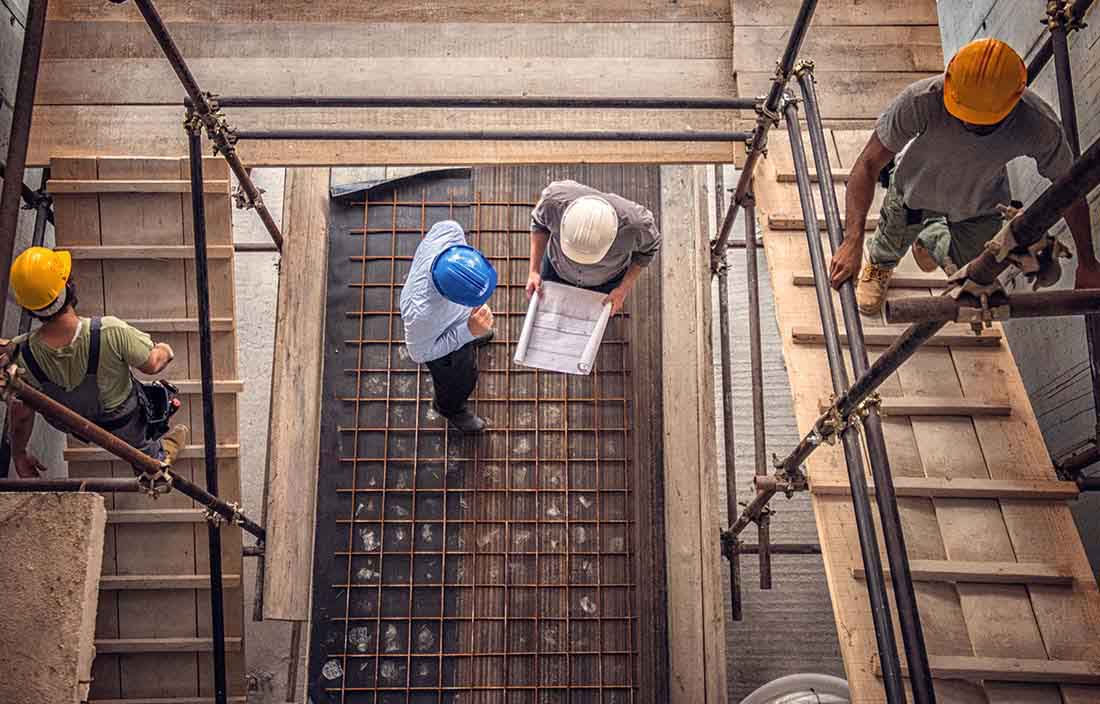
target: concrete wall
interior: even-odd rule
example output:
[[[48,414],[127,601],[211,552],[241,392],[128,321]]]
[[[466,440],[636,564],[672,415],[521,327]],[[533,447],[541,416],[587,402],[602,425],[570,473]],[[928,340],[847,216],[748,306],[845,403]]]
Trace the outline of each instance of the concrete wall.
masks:
[[[1080,317],[1042,320],[1010,321],[1005,327],[1051,454],[1055,456],[1096,435],[1097,424],[1083,323]],[[944,53],[948,61],[957,49],[974,38],[995,37],[1011,44],[1028,61],[1048,36],[1040,20],[1045,17],[1045,2],[1012,0],[941,0],[938,4]],[[1069,41],[1081,146],[1085,148],[1100,137],[1100,14],[1095,5],[1086,18],[1091,25],[1072,34]],[[1094,569],[1100,575],[1100,496],[1090,495],[1076,502],[1074,513]],[[1015,197],[1028,203],[1050,183],[1039,176],[1032,161],[1021,159],[1009,165]],[[1053,59],[1032,86],[1057,111],[1059,106]],[[1090,201],[1093,217],[1094,239],[1100,226],[1100,188],[1091,194]],[[1071,288],[1076,259],[1066,263],[1058,288]],[[1062,222],[1053,231],[1072,247],[1072,239]]]

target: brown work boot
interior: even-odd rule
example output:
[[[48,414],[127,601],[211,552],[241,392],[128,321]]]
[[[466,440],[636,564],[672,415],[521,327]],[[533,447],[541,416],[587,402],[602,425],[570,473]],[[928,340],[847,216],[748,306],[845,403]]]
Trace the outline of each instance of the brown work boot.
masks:
[[[913,244],[911,248],[914,259],[918,266],[923,272],[930,273],[935,271],[940,267],[927,249],[918,241]]]
[[[869,315],[875,315],[881,310],[893,269],[879,267],[871,263],[866,263],[861,271],[856,290],[856,298],[859,310],[863,313]]]
[[[160,438],[164,456],[162,461],[169,465],[173,465],[176,458],[188,439],[189,429],[186,425],[178,424]]]

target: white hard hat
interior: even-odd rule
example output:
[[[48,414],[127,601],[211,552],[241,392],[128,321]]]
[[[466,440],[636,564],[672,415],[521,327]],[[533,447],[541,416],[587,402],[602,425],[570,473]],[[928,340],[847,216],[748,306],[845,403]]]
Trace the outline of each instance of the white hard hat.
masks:
[[[562,251],[568,259],[580,264],[595,264],[604,258],[614,242],[618,231],[618,217],[615,210],[603,197],[588,195],[574,200],[566,209],[562,218],[560,235]]]

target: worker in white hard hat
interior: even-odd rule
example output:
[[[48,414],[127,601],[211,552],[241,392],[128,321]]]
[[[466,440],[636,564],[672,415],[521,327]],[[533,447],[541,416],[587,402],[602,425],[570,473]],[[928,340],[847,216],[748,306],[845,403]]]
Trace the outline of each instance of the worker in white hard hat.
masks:
[[[551,182],[544,190],[532,213],[531,228],[530,267],[526,291],[529,299],[544,281],[555,281],[607,294],[613,314],[620,310],[642,271],[652,260],[660,248],[661,237],[652,214],[648,209],[616,194],[605,193],[571,180]]]

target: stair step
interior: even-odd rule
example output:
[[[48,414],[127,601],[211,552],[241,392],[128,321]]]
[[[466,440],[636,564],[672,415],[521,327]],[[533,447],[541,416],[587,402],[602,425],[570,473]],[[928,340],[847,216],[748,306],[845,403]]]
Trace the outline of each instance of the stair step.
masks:
[[[1004,402],[992,402],[956,397],[909,396],[889,397],[883,396],[881,409],[882,415],[895,416],[1009,416],[1012,412],[1011,406]],[[823,398],[819,400],[819,409],[822,413],[832,404],[831,399]]]
[[[768,216],[768,228],[775,231],[796,231],[803,232],[805,229],[805,221],[802,215],[778,214],[772,214]],[[879,217],[876,215],[867,217],[865,231],[873,231],[878,225]],[[826,226],[825,219],[819,215],[818,220],[820,230],[826,230]],[[842,226],[844,225],[844,221],[842,217]]]
[[[949,286],[945,276],[932,274],[918,274],[896,273],[891,278],[889,286],[893,289],[904,288],[913,288],[926,289],[930,288],[941,289]],[[808,272],[803,273],[797,273],[793,275],[793,281],[796,286],[814,286],[813,275]]]
[[[100,591],[194,589],[210,589],[210,575],[205,575],[183,574],[184,575],[103,575],[100,580]],[[223,579],[223,586],[227,588],[239,587],[241,583],[241,575],[233,574],[224,574]]]
[[[997,584],[1029,584],[1063,586],[1072,586],[1074,579],[1073,575],[1055,566],[1041,563],[995,562],[940,560],[910,560],[911,575],[914,581],[935,582],[951,582]],[[854,578],[858,580],[865,580],[865,570],[861,567],[857,567],[852,570]],[[884,574],[889,575],[890,569],[885,569]]]
[[[103,448],[92,446],[86,447],[72,447],[64,449],[64,459],[69,462],[89,462],[122,461],[117,457]],[[203,459],[205,450],[203,444],[185,445],[179,452],[178,459]],[[218,444],[216,455],[219,458],[234,458],[239,456],[239,444]]]
[[[932,677],[936,679],[988,680],[992,681],[1089,685],[1100,684],[1100,663],[1087,661],[1003,658],[964,656],[943,656],[929,655],[928,659]],[[874,669],[876,676],[881,676],[881,666],[876,653],[874,657]],[[908,677],[908,668],[903,659],[901,664],[903,675]]]
[[[961,478],[896,477],[893,482],[896,495],[900,497],[1026,500],[1069,500],[1078,498],[1079,490],[1075,482],[1051,480],[1004,480]],[[811,477],[810,490],[813,495],[849,495],[852,489],[846,480],[834,479],[814,481]],[[872,485],[869,490],[875,491]]]
[[[998,328],[983,329],[980,335],[975,335],[968,324],[947,324],[942,331],[936,334],[923,344],[935,346],[980,347],[991,347],[1000,345],[1002,334]],[[869,346],[888,346],[894,343],[907,328],[902,325],[864,328],[865,343]],[[824,335],[821,329],[807,326],[796,326],[791,330],[794,344],[811,345],[824,344]],[[842,344],[847,344],[847,335],[845,330],[840,330],[840,339]]]
[[[116,509],[107,511],[107,522],[114,524],[152,523],[198,523],[204,521],[204,511],[200,509]]]
[[[96,654],[161,653],[211,652],[213,648],[213,638],[196,638],[178,637],[176,638],[137,638],[115,639],[95,639]],[[226,652],[240,652],[242,644],[242,637],[231,638],[226,637],[225,642]]]

